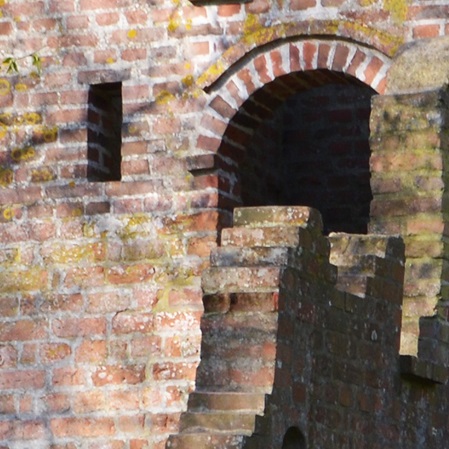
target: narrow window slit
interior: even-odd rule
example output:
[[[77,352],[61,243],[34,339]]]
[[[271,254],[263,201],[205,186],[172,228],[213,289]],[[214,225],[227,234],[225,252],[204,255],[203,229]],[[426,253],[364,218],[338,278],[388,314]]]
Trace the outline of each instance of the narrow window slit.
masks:
[[[89,89],[88,106],[88,159],[87,176],[89,181],[115,181],[121,179],[121,151],[122,139],[121,134],[123,118],[122,105],[122,82],[114,82],[91,85]]]

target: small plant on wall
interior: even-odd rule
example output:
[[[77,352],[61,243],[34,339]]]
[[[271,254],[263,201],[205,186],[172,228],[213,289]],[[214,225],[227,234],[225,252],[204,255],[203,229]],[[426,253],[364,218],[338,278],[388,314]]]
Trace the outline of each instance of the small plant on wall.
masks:
[[[6,69],[7,73],[12,74],[16,73],[17,75],[19,72],[19,61],[27,58],[31,58],[32,64],[38,76],[41,72],[42,64],[42,60],[40,56],[36,53],[32,53],[32,54],[24,56],[19,58],[11,57],[7,57],[3,59],[2,64]]]

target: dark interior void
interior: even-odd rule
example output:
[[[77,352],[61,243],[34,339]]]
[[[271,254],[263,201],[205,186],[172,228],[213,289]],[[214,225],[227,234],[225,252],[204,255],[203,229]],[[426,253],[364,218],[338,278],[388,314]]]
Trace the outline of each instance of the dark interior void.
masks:
[[[306,449],[306,444],[305,439],[300,430],[296,427],[290,427],[284,436],[283,440],[282,449]]]
[[[121,146],[122,144],[121,133],[123,118],[122,107],[122,82],[106,83],[90,86],[88,102],[88,164],[87,175],[89,180],[94,181],[112,181],[121,179]]]
[[[305,205],[319,209],[323,217],[325,232],[338,231],[353,233],[367,233],[371,198],[369,160],[370,156],[369,139],[369,122],[371,98],[376,92],[351,77],[328,71],[303,72],[282,77],[258,91],[246,101],[227,129],[222,146],[223,154],[235,171],[229,181],[237,183],[233,190],[239,203],[245,206],[280,205]]]

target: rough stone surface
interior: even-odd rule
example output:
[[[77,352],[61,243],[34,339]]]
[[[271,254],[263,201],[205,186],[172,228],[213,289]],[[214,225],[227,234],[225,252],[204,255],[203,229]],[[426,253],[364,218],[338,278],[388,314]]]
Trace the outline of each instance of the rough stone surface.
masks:
[[[387,92],[390,94],[404,94],[437,89],[447,86],[449,82],[449,39],[446,35],[435,39],[425,39],[416,41],[404,47],[400,53],[395,57],[395,61],[389,75]]]

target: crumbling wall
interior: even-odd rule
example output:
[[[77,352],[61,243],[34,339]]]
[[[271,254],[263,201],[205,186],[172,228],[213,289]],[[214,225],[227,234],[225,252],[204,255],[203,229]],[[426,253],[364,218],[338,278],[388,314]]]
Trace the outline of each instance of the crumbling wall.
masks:
[[[401,238],[371,235],[332,234],[325,239],[318,211],[302,207],[262,207],[235,210],[235,228],[223,230],[222,246],[212,252],[211,266],[203,275],[205,313],[202,318],[203,339],[195,392],[191,395],[187,412],[181,416],[181,432],[170,438],[167,448],[182,449],[193,446],[205,448],[281,448],[286,434],[296,428],[296,447],[347,448],[357,447],[368,448],[386,447],[413,448],[423,445],[432,448],[444,446],[448,433],[445,411],[448,406],[448,385],[447,342],[443,336],[448,327],[434,319],[422,324],[421,354],[418,358],[399,356],[404,268],[404,245]],[[446,357],[437,360],[436,352]]]

